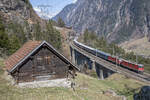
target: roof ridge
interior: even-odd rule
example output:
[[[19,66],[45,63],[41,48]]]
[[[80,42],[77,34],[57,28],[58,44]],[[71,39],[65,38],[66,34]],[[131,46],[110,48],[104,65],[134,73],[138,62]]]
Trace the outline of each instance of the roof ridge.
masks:
[[[23,61],[24,61],[29,58],[32,54],[44,44],[45,44],[49,47],[47,48],[51,48],[57,56],[65,62],[69,64],[71,64],[69,65],[77,69],[78,70],[79,70],[76,66],[69,61],[66,57],[61,54],[51,45],[47,42],[45,41],[30,41],[26,43],[22,46],[22,47],[13,54],[6,60],[5,61],[5,66],[9,72],[11,72],[15,70],[19,65],[23,63]]]

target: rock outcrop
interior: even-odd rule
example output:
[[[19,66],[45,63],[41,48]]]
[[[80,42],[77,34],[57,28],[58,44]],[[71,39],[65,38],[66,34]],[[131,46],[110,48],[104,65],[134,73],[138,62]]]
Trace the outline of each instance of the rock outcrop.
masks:
[[[140,92],[134,95],[134,100],[150,100],[150,86],[143,86],[140,91]]]

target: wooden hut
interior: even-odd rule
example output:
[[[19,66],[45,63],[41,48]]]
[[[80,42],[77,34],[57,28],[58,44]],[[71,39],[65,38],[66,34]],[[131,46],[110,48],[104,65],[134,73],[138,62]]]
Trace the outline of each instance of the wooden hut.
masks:
[[[61,54],[48,43],[49,42],[43,41],[30,41],[26,43],[21,48],[7,59],[5,60],[5,64],[6,68],[10,75],[14,78],[17,83],[25,82],[29,82],[39,80],[50,80],[54,79],[65,78],[69,75],[75,76],[75,71],[79,69],[68,60]]]

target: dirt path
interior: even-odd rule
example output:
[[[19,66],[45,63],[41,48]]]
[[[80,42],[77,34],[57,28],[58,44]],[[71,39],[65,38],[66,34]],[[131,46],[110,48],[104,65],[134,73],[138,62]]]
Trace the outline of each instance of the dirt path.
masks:
[[[73,30],[65,28],[55,27],[61,34],[63,38],[62,42],[63,52],[64,56],[70,60],[71,58],[69,57],[71,57],[70,53],[69,40],[69,34],[73,32]]]

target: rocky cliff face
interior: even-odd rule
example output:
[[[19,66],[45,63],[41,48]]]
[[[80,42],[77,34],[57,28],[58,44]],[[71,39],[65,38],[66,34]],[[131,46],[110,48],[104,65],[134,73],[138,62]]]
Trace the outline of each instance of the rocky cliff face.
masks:
[[[34,19],[38,20],[38,17],[37,17],[33,19],[32,19],[34,14],[35,15],[36,15],[32,8],[32,7],[29,2],[28,0],[1,0],[0,3],[0,12],[3,13],[3,14],[5,18],[10,18],[7,20],[12,20],[18,22],[18,21],[21,22],[24,20],[27,20],[31,19],[35,21]]]
[[[75,6],[75,4],[70,4],[68,5],[64,8],[63,9],[60,13],[53,18],[53,20],[57,21],[60,16],[65,22],[67,21],[66,18],[65,18],[69,11],[70,12],[71,12]]]
[[[146,36],[150,37],[150,0],[78,0],[70,10],[67,14],[66,11],[64,15],[64,10],[54,18],[62,17],[66,23],[66,24],[71,26],[76,30],[79,32],[82,32],[87,28],[92,31],[94,31],[100,36],[105,36],[109,42],[113,42],[111,41],[118,43],[131,39],[140,38]]]
[[[21,27],[25,34],[27,34],[31,33],[31,35],[34,30],[34,26],[38,21],[40,24],[44,24],[44,21],[41,20],[32,8],[31,3],[30,5],[29,0],[0,0],[0,14],[3,19],[3,20],[5,23],[6,27],[8,31],[8,34],[14,33],[12,31],[11,33],[10,27],[13,27],[9,24],[11,24],[15,25],[15,28],[18,28],[16,27],[17,25]]]

